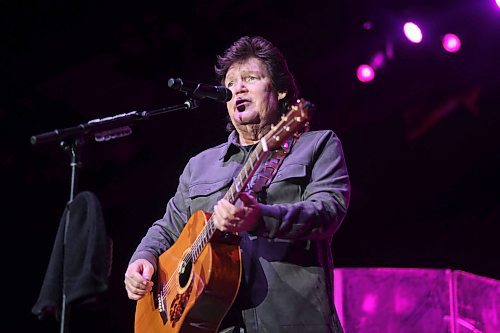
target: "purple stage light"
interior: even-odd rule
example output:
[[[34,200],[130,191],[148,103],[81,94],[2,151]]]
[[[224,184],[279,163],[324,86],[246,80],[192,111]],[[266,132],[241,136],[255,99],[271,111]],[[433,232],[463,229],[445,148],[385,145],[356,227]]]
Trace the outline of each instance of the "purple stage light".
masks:
[[[496,0],[496,4],[500,9],[500,0]]]
[[[411,22],[408,22],[404,24],[403,30],[405,35],[407,39],[414,43],[419,43],[423,40],[423,35],[421,29],[415,23]]]
[[[381,52],[377,52],[372,58],[370,62],[370,66],[374,69],[372,70],[376,70],[380,68],[384,65],[385,61],[385,57],[383,53]]]
[[[448,33],[442,38],[442,42],[443,48],[447,51],[451,53],[455,53],[459,51],[461,47],[461,43],[460,39],[457,35],[450,33]],[[500,1],[500,0],[496,0],[499,1]]]
[[[375,76],[375,74],[374,69],[370,66],[366,64],[361,64],[357,69],[357,77],[359,81],[364,82],[369,82],[373,80]]]

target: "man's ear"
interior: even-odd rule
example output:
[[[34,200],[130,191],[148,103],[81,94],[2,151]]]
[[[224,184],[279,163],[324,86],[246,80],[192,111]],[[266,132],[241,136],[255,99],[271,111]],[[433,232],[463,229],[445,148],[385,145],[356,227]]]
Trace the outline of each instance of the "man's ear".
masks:
[[[278,100],[281,100],[286,97],[287,93],[286,91],[284,92],[278,92]]]

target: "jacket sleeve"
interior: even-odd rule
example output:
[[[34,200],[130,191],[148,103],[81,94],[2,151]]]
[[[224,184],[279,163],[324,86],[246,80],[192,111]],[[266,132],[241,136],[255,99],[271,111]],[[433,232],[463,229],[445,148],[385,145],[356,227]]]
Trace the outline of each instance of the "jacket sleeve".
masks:
[[[168,202],[164,216],[152,224],[136,249],[130,260],[130,263],[138,259],[145,259],[152,263],[156,272],[157,268],[157,258],[172,245],[178,238],[190,215],[189,206],[189,197],[188,186],[190,178],[190,163],[188,163],[179,179],[179,183],[175,195]]]
[[[316,140],[300,147],[298,154],[304,154],[310,157],[309,163],[310,175],[304,191],[299,201],[292,203],[268,204],[260,204],[262,218],[259,225],[252,233],[256,235],[271,238],[294,239],[323,239],[331,237],[338,228],[346,214],[349,203],[350,191],[350,183],[341,143],[333,131],[323,131],[321,136]],[[298,143],[295,148],[299,149]]]

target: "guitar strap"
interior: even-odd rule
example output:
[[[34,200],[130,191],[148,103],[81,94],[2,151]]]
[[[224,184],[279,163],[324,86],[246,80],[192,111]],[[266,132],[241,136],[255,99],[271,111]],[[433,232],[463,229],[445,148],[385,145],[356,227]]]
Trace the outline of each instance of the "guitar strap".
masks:
[[[252,179],[248,186],[248,193],[249,191],[255,198],[264,188],[268,187],[278,170],[284,159],[291,149],[297,138],[295,136],[291,136],[279,149],[272,151],[268,159],[264,162],[262,166],[256,173]]]

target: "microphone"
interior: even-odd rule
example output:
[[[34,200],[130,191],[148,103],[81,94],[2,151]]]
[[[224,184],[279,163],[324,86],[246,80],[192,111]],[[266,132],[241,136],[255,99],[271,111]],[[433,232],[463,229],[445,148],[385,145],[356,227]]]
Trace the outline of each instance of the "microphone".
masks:
[[[201,83],[195,83],[188,81],[183,80],[179,78],[170,78],[168,81],[168,85],[170,88],[184,92],[189,96],[198,99],[209,98],[223,103],[231,100],[232,96],[232,92],[227,88],[223,86],[217,86],[209,85]]]

